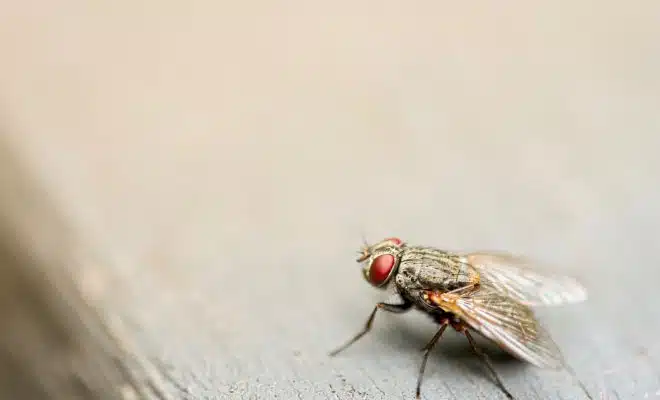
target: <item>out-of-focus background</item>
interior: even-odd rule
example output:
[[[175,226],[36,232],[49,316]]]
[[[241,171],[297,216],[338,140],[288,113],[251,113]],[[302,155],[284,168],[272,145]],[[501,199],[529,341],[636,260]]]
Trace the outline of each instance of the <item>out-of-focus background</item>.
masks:
[[[660,188],[658,153],[660,149],[660,3],[652,1],[471,2],[285,2],[29,1],[5,3],[0,14],[0,97],[6,136],[42,180],[64,214],[102,261],[80,271],[90,293],[110,311],[132,320],[131,333],[138,345],[169,370],[175,395],[187,399],[368,399],[412,397],[423,346],[436,330],[432,322],[418,315],[378,316],[373,334],[339,357],[329,359],[326,353],[360,329],[375,302],[387,296],[366,285],[354,260],[363,232],[370,241],[394,234],[410,242],[455,249],[499,249],[527,255],[581,279],[591,291],[587,304],[539,312],[574,372],[541,371],[509,360],[489,347],[504,382],[518,399],[569,399],[590,398],[637,399],[660,396],[657,298]],[[423,389],[425,398],[503,398],[483,372],[461,337],[448,334],[430,359]]]

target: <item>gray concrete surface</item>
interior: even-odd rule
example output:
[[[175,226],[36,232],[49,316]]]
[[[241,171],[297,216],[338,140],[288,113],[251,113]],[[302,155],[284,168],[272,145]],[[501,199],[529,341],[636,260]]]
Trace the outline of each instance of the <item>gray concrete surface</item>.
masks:
[[[363,232],[372,240],[388,235],[451,249],[500,249],[528,255],[582,279],[591,291],[588,303],[540,312],[575,373],[540,371],[513,361],[488,346],[504,382],[518,399],[586,399],[579,381],[593,399],[660,399],[660,323],[657,307],[660,182],[658,175],[660,83],[659,2],[578,1],[537,4],[526,2],[332,2],[322,5],[307,2],[226,4],[222,2],[27,2],[7,4],[0,18],[1,101],[14,129],[11,136],[42,175],[79,229],[104,252],[105,268],[90,267],[85,277],[100,300],[135,322],[130,328],[139,344],[167,367],[175,383],[171,391],[186,399],[369,399],[412,398],[422,348],[436,328],[421,315],[379,316],[373,334],[335,360],[326,353],[358,330],[375,302],[385,296],[364,283],[353,259]],[[424,389],[426,399],[502,399],[460,337],[450,333],[429,361]]]

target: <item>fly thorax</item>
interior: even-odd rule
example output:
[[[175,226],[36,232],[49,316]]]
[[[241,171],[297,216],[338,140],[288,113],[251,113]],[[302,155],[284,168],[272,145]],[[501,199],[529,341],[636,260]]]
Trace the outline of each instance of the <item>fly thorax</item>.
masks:
[[[470,265],[466,263],[458,256],[454,254],[429,248],[418,247],[408,249],[403,253],[400,265],[400,274],[404,275],[406,283],[413,288],[419,288],[427,290],[433,290],[448,291],[460,288],[475,283],[475,271]]]

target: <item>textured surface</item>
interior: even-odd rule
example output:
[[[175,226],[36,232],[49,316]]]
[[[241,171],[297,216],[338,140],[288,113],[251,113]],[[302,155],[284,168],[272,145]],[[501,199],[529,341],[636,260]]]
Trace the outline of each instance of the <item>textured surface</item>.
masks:
[[[659,121],[660,93],[659,2],[642,0],[633,7],[612,1],[559,1],[540,6],[527,2],[379,2],[334,1],[320,6],[305,2],[224,5],[220,2],[42,2],[30,0],[9,5],[0,17],[0,97],[15,133],[11,136],[46,179],[65,210],[107,255],[110,268],[89,271],[100,298],[135,321],[133,331],[141,345],[166,365],[185,399],[368,399],[412,397],[422,347],[435,331],[434,324],[418,315],[378,315],[374,333],[338,358],[329,360],[327,352],[359,330],[375,302],[387,296],[366,286],[354,261],[363,231],[371,241],[394,234],[412,242],[456,249],[502,249],[528,255],[578,277],[590,288],[590,301],[579,306],[541,311],[543,321],[564,351],[575,374],[537,370],[514,362],[488,346],[503,380],[519,399],[586,399],[578,380],[595,399],[638,399],[660,397],[660,321],[657,317],[658,247],[660,235]],[[502,399],[460,337],[449,333],[429,362],[424,389],[426,399]],[[104,287],[100,272],[118,274],[122,283]]]

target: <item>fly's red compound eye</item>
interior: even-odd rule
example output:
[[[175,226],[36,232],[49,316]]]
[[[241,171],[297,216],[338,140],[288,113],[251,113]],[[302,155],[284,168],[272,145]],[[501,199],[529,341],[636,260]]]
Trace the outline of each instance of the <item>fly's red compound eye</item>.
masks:
[[[375,258],[371,264],[369,271],[369,278],[371,282],[375,285],[380,285],[385,282],[392,270],[395,264],[395,257],[390,254],[384,254]]]

